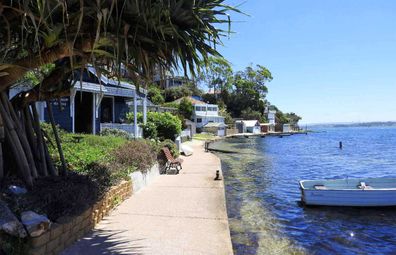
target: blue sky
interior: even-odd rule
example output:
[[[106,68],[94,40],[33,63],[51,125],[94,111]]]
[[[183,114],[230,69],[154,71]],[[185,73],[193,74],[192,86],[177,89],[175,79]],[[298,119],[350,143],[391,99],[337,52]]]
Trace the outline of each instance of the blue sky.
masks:
[[[233,65],[234,70],[240,70],[252,63],[264,65],[272,72],[274,80],[268,84],[269,90],[268,100],[286,112],[292,111],[302,116],[304,123],[352,122],[396,120],[396,1],[390,0],[268,0],[248,0],[238,8],[251,16],[231,15],[233,21],[232,30],[236,32],[230,39],[224,39],[225,46],[219,50]],[[234,5],[242,3],[243,1],[228,0],[228,4]]]

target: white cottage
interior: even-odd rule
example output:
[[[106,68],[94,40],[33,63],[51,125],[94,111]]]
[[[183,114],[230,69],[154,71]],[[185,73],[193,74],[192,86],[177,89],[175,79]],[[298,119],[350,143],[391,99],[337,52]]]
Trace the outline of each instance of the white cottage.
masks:
[[[227,125],[223,123],[208,123],[203,127],[203,131],[209,133],[211,133],[217,136],[222,137],[226,136]]]
[[[220,123],[224,124],[224,118],[225,117],[219,116],[219,110],[218,105],[214,104],[208,104],[202,101],[196,99],[192,97],[184,97],[191,102],[194,107],[193,113],[192,115],[192,119],[196,125],[196,127],[198,131],[202,131],[204,126],[209,123]],[[184,98],[179,99],[174,102],[179,103]]]
[[[240,121],[236,121],[236,126],[237,128],[239,133],[245,133],[260,134],[261,132],[261,126],[259,121],[255,120],[238,120]]]

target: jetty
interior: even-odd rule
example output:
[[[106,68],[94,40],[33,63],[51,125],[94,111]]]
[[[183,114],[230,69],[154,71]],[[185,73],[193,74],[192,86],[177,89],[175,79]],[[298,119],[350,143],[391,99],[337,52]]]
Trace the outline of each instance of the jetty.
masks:
[[[259,133],[239,133],[227,135],[226,138],[253,138],[260,137],[264,138],[267,136],[277,136],[279,137],[297,135],[302,135],[302,134],[306,135],[310,132],[306,131],[294,131],[290,132],[277,132]]]

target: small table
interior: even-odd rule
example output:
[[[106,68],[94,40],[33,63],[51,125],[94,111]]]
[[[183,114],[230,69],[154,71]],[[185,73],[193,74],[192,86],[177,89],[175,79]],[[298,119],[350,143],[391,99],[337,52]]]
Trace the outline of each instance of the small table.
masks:
[[[80,143],[80,141],[85,137],[81,136],[72,136],[74,142],[76,143]]]

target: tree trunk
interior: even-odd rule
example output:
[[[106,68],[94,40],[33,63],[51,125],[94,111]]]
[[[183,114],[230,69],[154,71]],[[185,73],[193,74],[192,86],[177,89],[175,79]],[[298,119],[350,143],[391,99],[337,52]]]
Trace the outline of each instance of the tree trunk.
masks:
[[[49,153],[48,148],[46,143],[44,141],[43,146],[45,160],[49,174],[53,176],[59,175],[54,165]]]
[[[28,187],[31,188],[33,187],[33,180],[26,155],[24,151],[18,136],[14,125],[10,115],[6,110],[1,99],[0,101],[0,113],[3,119],[5,128],[5,137],[6,143],[10,149],[13,156],[13,161],[14,159],[18,170],[19,175],[20,175]]]
[[[0,142],[0,188],[2,188],[2,183],[4,176],[4,168],[3,153],[2,149],[3,143],[4,142]]]
[[[35,130],[33,121],[30,109],[30,106],[28,106],[23,109],[23,112],[20,112],[24,115],[25,123],[25,128],[27,136],[33,155],[39,175],[43,176],[47,176],[48,175],[44,154],[42,156],[42,152],[39,147],[38,142],[38,135],[40,134],[35,134]]]
[[[54,119],[53,114],[51,101],[47,100],[47,107],[48,113],[54,134],[55,139],[59,154],[62,166],[61,169],[61,175],[64,175],[64,177],[67,173],[67,169],[62,149],[61,144],[58,133],[56,128]]]
[[[2,149],[4,142],[4,129],[3,120],[0,114],[0,187],[1,189],[1,184],[3,180],[4,176],[4,172],[3,149]]]
[[[36,178],[38,175],[33,156],[30,146],[27,139],[25,131],[21,126],[20,120],[14,110],[12,105],[8,99],[7,94],[6,96],[5,92],[1,92],[1,100],[3,104],[4,105],[8,105],[9,112],[11,115],[11,121],[13,120],[14,124],[14,128],[15,126],[17,132],[16,133],[18,136],[21,144],[26,156],[29,166],[29,168],[31,172],[33,177]]]
[[[30,106],[26,106],[21,112],[21,113],[23,116],[25,124],[25,129],[28,141],[31,147],[32,152],[35,158],[39,158],[39,154],[37,148],[37,141],[36,137],[34,133],[33,123],[31,113],[29,107]]]
[[[57,175],[56,170],[50,171],[49,170],[51,164],[53,168],[51,159],[49,164],[48,165],[45,148],[44,150],[45,143],[41,129],[40,124],[39,116],[35,103],[31,103],[31,107],[33,115],[33,127],[36,133],[37,145],[38,154],[40,155],[39,158],[42,168],[43,173],[48,176],[48,170],[51,175]]]

